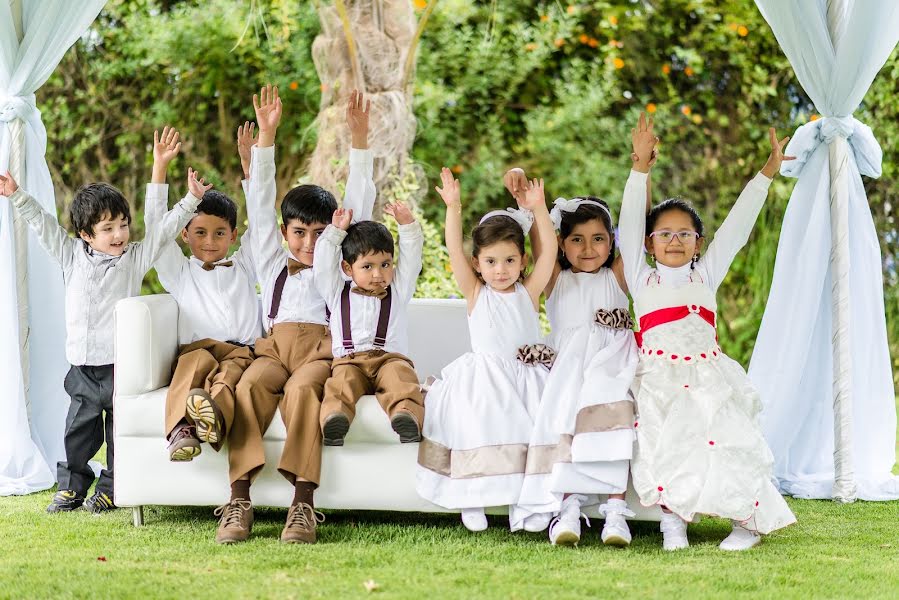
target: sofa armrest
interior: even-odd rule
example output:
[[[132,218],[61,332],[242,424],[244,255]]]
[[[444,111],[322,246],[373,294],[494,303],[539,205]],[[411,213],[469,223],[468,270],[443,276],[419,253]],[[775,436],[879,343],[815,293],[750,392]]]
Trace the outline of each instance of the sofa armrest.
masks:
[[[169,385],[178,347],[178,306],[170,294],[159,294],[123,299],[115,305],[115,395],[134,395],[146,393]]]

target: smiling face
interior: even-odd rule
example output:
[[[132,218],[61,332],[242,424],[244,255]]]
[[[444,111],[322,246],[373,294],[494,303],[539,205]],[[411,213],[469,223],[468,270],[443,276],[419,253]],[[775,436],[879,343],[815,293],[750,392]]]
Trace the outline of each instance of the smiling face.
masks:
[[[603,222],[598,219],[593,219],[575,225],[567,237],[559,239],[559,243],[565,257],[571,265],[573,272],[588,272],[593,273],[599,270],[607,261],[612,250],[611,235]]]
[[[182,239],[190,247],[192,255],[204,262],[218,262],[226,257],[230,245],[235,242],[238,233],[237,229],[232,229],[228,221],[222,217],[200,213],[191,220],[182,232]]]
[[[351,264],[347,260],[342,261],[342,267],[347,276],[351,277],[356,286],[368,291],[379,292],[387,288],[393,282],[395,270],[393,255],[384,251],[375,251],[359,257]]]
[[[129,222],[125,215],[120,214],[114,217],[107,211],[94,226],[91,234],[81,230],[78,235],[94,250],[113,256],[121,256],[130,240],[130,229]]]
[[[500,241],[480,248],[478,256],[472,258],[473,269],[480,275],[486,284],[495,290],[500,291],[508,290],[518,281],[526,262],[526,255],[521,253],[518,246],[512,241]]]
[[[315,244],[327,226],[327,223],[315,223],[307,224],[298,219],[292,219],[285,225],[281,225],[281,231],[284,238],[287,241],[289,250],[292,256],[301,263],[308,266],[312,266],[314,257]]]
[[[681,267],[690,263],[694,257],[699,255],[703,246],[704,238],[697,238],[695,225],[690,215],[682,210],[670,209],[660,214],[654,224],[653,231],[646,239],[646,249],[654,256],[657,263],[673,268]],[[658,234],[663,231],[672,233],[669,242],[661,238],[664,236]],[[694,235],[688,235],[684,232],[693,232]]]

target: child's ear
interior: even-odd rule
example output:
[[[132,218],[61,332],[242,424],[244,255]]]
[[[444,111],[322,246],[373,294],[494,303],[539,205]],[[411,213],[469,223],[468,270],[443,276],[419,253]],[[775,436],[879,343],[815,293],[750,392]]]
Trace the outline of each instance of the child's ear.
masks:
[[[181,233],[181,237],[182,241],[186,244],[188,243],[188,231],[186,227],[182,229]]]
[[[352,277],[352,268],[349,262],[345,260],[341,260],[341,266],[343,271],[348,277]]]
[[[645,239],[644,246],[647,253],[652,254],[654,253],[652,239],[648,236],[646,236]]]
[[[697,239],[696,246],[696,254],[700,253],[703,247],[704,243],[704,237],[700,237]]]
[[[526,252],[522,254],[522,268],[523,270],[528,266],[529,262],[529,257],[527,253],[528,252]]]
[[[81,239],[88,243],[90,243],[93,238],[93,236],[82,229],[80,232],[79,230],[79,235]]]
[[[287,226],[282,224],[280,227],[281,232],[284,239],[287,240]]]
[[[478,273],[482,272],[480,270],[478,261],[476,257],[472,256],[470,259],[472,267],[475,271],[476,272]]]
[[[234,244],[238,236],[238,228],[233,228],[232,231],[230,240],[230,244]]]

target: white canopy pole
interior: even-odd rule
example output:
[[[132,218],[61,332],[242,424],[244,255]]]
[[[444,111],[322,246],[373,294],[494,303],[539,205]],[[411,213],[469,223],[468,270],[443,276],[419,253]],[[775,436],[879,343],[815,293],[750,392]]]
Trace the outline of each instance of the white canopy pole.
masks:
[[[845,137],[836,135],[829,145],[831,228],[832,249],[831,253],[832,331],[834,439],[834,479],[832,498],[839,502],[855,502],[857,493],[852,456],[852,414],[853,408],[851,392],[852,372],[852,361],[850,343],[850,288],[849,275],[850,263],[849,240],[849,196],[848,143]],[[848,0],[827,0],[827,23],[835,55],[847,26],[848,10]]]

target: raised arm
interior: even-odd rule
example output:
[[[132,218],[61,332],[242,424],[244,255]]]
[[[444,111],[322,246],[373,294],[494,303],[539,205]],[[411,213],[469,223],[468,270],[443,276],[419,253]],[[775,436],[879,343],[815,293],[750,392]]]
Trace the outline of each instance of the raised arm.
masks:
[[[524,207],[526,200],[525,194],[529,186],[527,178],[524,170],[516,167],[506,172],[503,179],[504,186],[513,196],[520,207]],[[547,251],[542,238],[539,227],[532,227],[530,233],[532,249],[536,261]],[[556,254],[556,258],[551,276],[543,291],[547,298],[551,294],[558,276],[561,271],[561,266],[558,261],[558,243],[556,242],[552,251]],[[555,234],[552,239],[556,240]]]
[[[352,210],[339,209],[333,213],[332,224],[327,227],[317,241],[315,248],[314,283],[319,293],[325,300],[329,307],[333,307],[337,301],[344,284],[341,269],[342,249],[341,245],[346,236],[346,231],[352,221]]]
[[[457,284],[462,294],[469,302],[469,312],[473,306],[480,281],[463,247],[463,241],[460,194],[460,182],[453,177],[452,173],[448,168],[444,167],[441,172],[442,187],[434,187],[446,204],[445,231],[445,241],[448,251],[452,271]]]
[[[352,145],[349,157],[349,171],[345,189],[343,208],[353,210],[354,222],[366,220],[371,220],[376,198],[376,190],[373,178],[373,155],[369,147],[368,136],[369,132],[370,100],[364,101],[363,94],[354,89],[348,102],[346,118],[351,134]]]
[[[399,245],[395,283],[401,297],[406,303],[414,296],[417,280],[422,268],[422,257],[424,238],[421,226],[416,220],[413,214],[403,202],[399,201],[385,205],[384,212],[394,217],[398,223]]]
[[[793,156],[784,156],[783,151],[790,137],[778,141],[775,129],[769,128],[769,138],[772,149],[765,166],[744,188],[725,220],[716,232],[713,240],[702,257],[699,265],[705,268],[711,287],[715,290],[724,279],[733,260],[741,248],[746,244],[766,198],[772,179],[779,171],[783,160],[795,160]]]
[[[144,208],[144,216],[145,230],[149,232],[158,227],[168,209],[168,185],[166,184],[167,170],[172,160],[179,154],[181,148],[180,133],[172,127],[165,126],[161,135],[158,130],[154,131],[153,154],[153,163],[151,180],[146,189]],[[154,265],[161,283],[165,289],[172,293],[177,293],[176,288],[181,270],[186,263],[187,259],[174,239],[165,242],[162,252]]]
[[[548,285],[557,262],[557,243],[554,234],[554,230],[545,201],[544,184],[543,180],[534,179],[529,184],[528,189],[525,193],[521,206],[532,211],[534,215],[534,223],[531,236],[536,229],[537,236],[540,241],[539,255],[536,256],[533,270],[525,279],[524,284],[534,304],[535,309],[539,310],[539,296]]]
[[[246,206],[249,207],[250,185],[250,166],[252,147],[256,140],[254,133],[255,123],[245,122],[244,125],[239,126],[237,132],[237,146],[243,172],[243,178],[240,182]],[[248,226],[240,238],[240,244],[238,249],[232,256],[232,260],[242,263],[253,275],[254,279],[258,279],[254,247],[255,243],[251,234],[252,228]]]
[[[259,130],[258,140],[251,153],[250,181],[247,208],[249,224],[257,273],[263,278],[273,264],[283,260],[285,253],[281,243],[282,237],[278,228],[275,204],[276,200],[276,175],[274,143],[282,112],[282,107],[277,88],[269,85],[261,89],[259,94],[252,97]]]
[[[636,282],[643,271],[647,268],[644,251],[646,215],[650,207],[650,172],[656,158],[655,150],[658,140],[653,131],[653,119],[648,119],[641,113],[637,128],[632,129],[632,158],[633,166],[625,187],[619,219],[619,248],[625,283],[632,295],[636,290]]]
[[[60,226],[56,217],[43,209],[35,199],[19,188],[8,171],[5,176],[0,174],[0,195],[8,197],[18,213],[35,233],[41,245],[63,270],[67,271],[72,265],[75,240],[69,236],[65,229]]]

